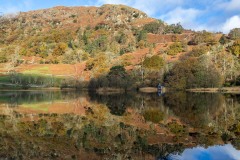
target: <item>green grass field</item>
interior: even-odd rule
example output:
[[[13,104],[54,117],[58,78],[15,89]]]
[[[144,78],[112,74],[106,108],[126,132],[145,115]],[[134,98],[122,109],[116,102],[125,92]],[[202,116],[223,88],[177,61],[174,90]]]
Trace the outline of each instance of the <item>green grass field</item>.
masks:
[[[40,75],[45,73],[49,71],[49,67],[45,66],[41,67],[35,68],[34,69],[26,70],[21,73],[25,74],[31,74]]]
[[[44,102],[42,103],[28,104],[23,104],[21,105],[23,108],[39,111],[48,112],[49,103],[48,102]]]

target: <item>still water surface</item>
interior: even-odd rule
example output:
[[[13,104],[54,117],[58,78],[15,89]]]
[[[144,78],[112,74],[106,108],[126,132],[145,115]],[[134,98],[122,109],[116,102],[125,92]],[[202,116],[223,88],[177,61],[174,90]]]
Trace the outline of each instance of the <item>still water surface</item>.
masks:
[[[135,159],[184,160],[240,160],[240,95],[234,94],[206,93],[193,93],[177,92],[167,93],[163,95],[134,93],[109,95],[100,95],[93,93],[67,91],[63,92],[57,91],[0,91],[0,158],[27,159]]]

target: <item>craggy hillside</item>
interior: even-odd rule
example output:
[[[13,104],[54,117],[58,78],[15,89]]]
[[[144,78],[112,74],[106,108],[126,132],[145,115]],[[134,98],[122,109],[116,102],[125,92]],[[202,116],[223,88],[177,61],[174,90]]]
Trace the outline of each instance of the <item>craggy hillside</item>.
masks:
[[[110,27],[115,27],[122,26],[128,27],[140,25],[153,21],[153,19],[148,17],[146,14],[136,9],[121,5],[104,5],[101,7],[68,7],[60,6],[48,9],[39,10],[26,12],[22,12],[15,16],[9,19],[3,17],[2,28],[6,29],[6,26],[9,30],[11,25],[11,31],[15,31],[21,29],[30,31],[30,29],[47,31],[52,28],[65,29],[77,29],[80,27],[85,27],[89,26],[94,27],[99,24],[107,25]]]
[[[81,28],[83,29],[87,27],[98,28],[104,28],[108,30],[113,30],[115,31],[120,29],[130,29],[134,27],[138,27],[142,26],[147,23],[154,21],[154,19],[150,18],[144,13],[136,9],[121,5],[104,5],[101,7],[66,7],[60,6],[48,9],[40,10],[25,12],[21,12],[17,15],[10,15],[2,16],[0,21],[1,25],[1,44],[11,44],[15,42],[18,43],[22,41],[26,40],[34,36],[41,36],[42,34],[46,34],[53,31],[59,32],[63,30],[67,30],[69,32],[76,32]]]

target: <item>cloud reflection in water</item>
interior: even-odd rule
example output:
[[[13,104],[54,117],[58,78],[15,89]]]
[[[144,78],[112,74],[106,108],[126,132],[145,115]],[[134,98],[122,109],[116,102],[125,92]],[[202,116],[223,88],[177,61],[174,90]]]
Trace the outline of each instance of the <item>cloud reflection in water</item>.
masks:
[[[240,160],[240,151],[235,149],[231,144],[226,144],[228,145],[220,146],[213,146],[208,148],[198,147],[190,149],[186,149],[182,154],[178,155],[171,155],[166,159],[169,160]]]

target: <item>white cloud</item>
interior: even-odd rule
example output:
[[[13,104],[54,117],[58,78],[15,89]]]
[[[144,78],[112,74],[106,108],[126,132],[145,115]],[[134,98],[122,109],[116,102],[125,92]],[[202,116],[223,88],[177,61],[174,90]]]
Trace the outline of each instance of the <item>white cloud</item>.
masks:
[[[240,8],[240,0],[229,0],[231,1],[221,3],[220,5],[220,9],[221,8],[227,11],[238,11]]]
[[[126,5],[131,3],[131,1],[129,0],[117,0],[111,1],[113,0],[98,0],[98,4],[100,5],[105,4],[126,4]]]
[[[197,17],[203,12],[197,9],[192,8],[186,9],[184,9],[180,7],[177,8],[171,11],[164,15],[163,15],[159,17],[168,23],[171,24],[180,22],[183,26],[192,28],[197,26],[196,21]]]
[[[135,2],[133,6],[141,10],[145,11],[148,15],[153,16],[155,16],[159,11],[161,12],[165,12],[165,11],[174,9],[174,8],[183,4],[183,0],[147,0],[149,1],[143,0],[135,0]]]
[[[5,4],[0,6],[0,11],[4,13],[5,14],[15,14],[19,12],[24,10],[28,10],[31,9],[33,2],[33,0],[23,0],[15,3],[11,3],[9,2],[11,1],[7,1],[10,3],[4,2],[0,2],[2,3],[6,3]]]
[[[231,29],[235,28],[239,28],[240,26],[240,16],[238,16],[236,15],[232,17],[226,20],[227,21],[223,24],[222,29],[222,30],[224,33],[228,33]]]
[[[30,8],[31,7],[33,3],[32,0],[24,0],[23,2],[23,6],[27,8]]]
[[[17,7],[13,6],[9,7],[3,7],[5,8],[1,7],[0,6],[0,11],[5,14],[14,14],[20,11],[21,10]]]

